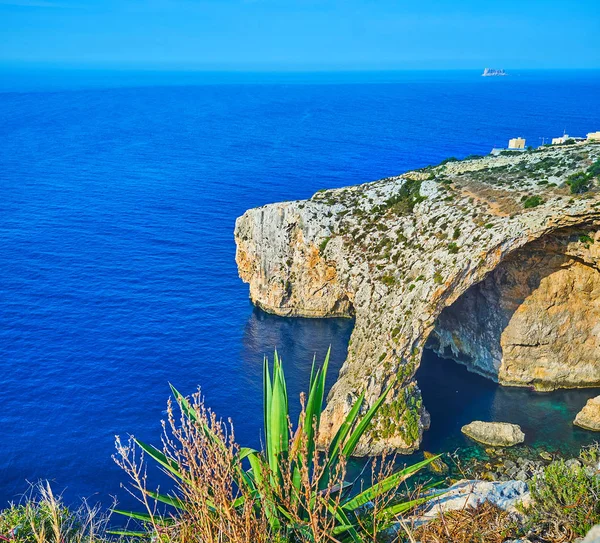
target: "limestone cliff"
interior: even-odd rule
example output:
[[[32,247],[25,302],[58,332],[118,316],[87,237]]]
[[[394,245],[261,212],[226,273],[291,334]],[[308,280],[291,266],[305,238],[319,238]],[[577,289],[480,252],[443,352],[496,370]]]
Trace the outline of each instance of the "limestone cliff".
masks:
[[[362,454],[377,453],[388,447],[405,453],[416,448],[429,421],[414,375],[427,342],[439,352],[505,384],[535,386],[544,390],[562,386],[586,386],[600,383],[600,197],[593,179],[591,191],[573,196],[566,185],[568,175],[586,170],[600,158],[600,145],[588,144],[547,148],[519,154],[451,162],[362,185],[318,192],[309,200],[272,204],[248,211],[236,221],[237,261],[241,278],[249,284],[253,303],[271,313],[314,317],[355,316],[355,324],[346,361],[329,396],[323,432],[325,439],[335,430],[358,395],[365,390],[368,404],[378,397],[389,382],[394,382],[393,392],[360,450]]]
[[[440,354],[466,364],[470,368],[505,385],[531,385],[540,390],[600,385],[600,234],[580,234],[579,228],[568,228],[545,236],[514,252],[481,282],[468,289],[456,302],[442,311],[430,340],[430,345]]]

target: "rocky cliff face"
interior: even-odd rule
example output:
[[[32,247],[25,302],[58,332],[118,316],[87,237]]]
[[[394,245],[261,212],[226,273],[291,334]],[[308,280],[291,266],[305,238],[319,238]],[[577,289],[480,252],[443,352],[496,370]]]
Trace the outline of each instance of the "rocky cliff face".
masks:
[[[442,311],[429,343],[438,353],[463,363],[468,367],[505,385],[531,385],[542,391],[562,387],[598,386],[600,382],[600,233],[580,234],[578,228],[567,228],[545,236],[514,252],[481,282],[468,289],[456,302]]]
[[[356,318],[347,359],[328,398],[323,435],[324,440],[334,432],[358,395],[365,390],[368,404],[375,400],[390,382],[394,387],[368,438],[361,445],[361,454],[377,453],[388,447],[405,453],[416,449],[429,419],[414,378],[426,342],[444,354],[506,384],[552,389],[558,386],[584,386],[600,383],[600,335],[599,324],[600,198],[595,189],[581,195],[571,195],[565,183],[569,174],[585,170],[600,157],[600,145],[589,144],[546,149],[516,155],[452,162],[363,185],[316,193],[310,200],[274,204],[247,211],[236,223],[237,262],[242,279],[250,284],[250,297],[257,306],[275,314],[317,317],[352,316]]]

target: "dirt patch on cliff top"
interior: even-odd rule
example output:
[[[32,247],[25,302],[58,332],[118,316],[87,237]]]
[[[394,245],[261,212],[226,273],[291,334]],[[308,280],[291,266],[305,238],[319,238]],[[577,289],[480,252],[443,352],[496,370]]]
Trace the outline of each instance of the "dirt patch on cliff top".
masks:
[[[515,214],[522,210],[522,206],[516,197],[518,194],[491,187],[483,183],[472,181],[464,183],[460,183],[459,187],[462,195],[467,198],[472,198],[477,203],[482,203],[487,206],[490,214],[496,216],[507,217]]]

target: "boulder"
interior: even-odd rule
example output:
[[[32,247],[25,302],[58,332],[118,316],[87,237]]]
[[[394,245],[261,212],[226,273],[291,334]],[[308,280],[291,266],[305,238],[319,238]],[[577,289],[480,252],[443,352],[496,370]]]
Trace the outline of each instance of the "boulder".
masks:
[[[440,459],[442,458],[437,458],[431,462],[428,466],[430,470],[434,473],[439,474],[445,474],[449,472],[449,468],[447,464]],[[426,460],[430,459],[435,458],[436,455],[427,451],[424,451],[424,459]]]
[[[600,543],[600,525],[596,525],[590,530],[582,542],[583,543]]]
[[[474,440],[484,444],[496,446],[512,446],[524,442],[525,436],[520,427],[515,424],[496,422],[473,421],[469,424],[461,428],[462,433]]]
[[[577,415],[574,421],[574,424],[588,430],[596,431],[600,431],[600,395],[589,400],[583,408]]]

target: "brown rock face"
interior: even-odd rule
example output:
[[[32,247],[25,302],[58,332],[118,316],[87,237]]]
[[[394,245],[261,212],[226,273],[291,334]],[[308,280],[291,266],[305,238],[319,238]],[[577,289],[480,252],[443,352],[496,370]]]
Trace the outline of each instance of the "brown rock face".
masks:
[[[254,303],[265,311],[286,316],[321,317],[349,317],[353,315],[353,308],[350,297],[353,294],[340,284],[335,262],[324,258],[320,249],[315,243],[305,239],[305,235],[295,215],[290,216],[288,206],[282,206],[277,210],[275,223],[264,224],[265,212],[253,214],[247,218],[252,223],[244,225],[250,234],[244,235],[240,229],[236,235],[238,246],[236,257],[240,277],[250,284],[250,296]],[[268,213],[268,220],[272,222],[273,214]],[[321,247],[327,244],[330,238],[326,238]],[[285,261],[281,261],[282,253],[286,255]]]
[[[597,179],[586,195],[571,195],[565,182],[571,173],[584,171],[600,157],[600,145],[588,144],[543,149],[535,152],[450,163],[358,186],[319,192],[308,200],[273,204],[250,210],[236,221],[237,261],[241,278],[249,283],[251,300],[266,311],[288,316],[356,316],[347,359],[329,395],[321,431],[325,440],[333,435],[362,391],[369,406],[391,382],[393,389],[360,448],[360,454],[376,454],[388,448],[407,453],[417,448],[430,421],[414,377],[424,347],[433,330],[432,347],[505,384],[551,388],[599,384],[599,307],[600,194]]]
[[[577,415],[575,419],[574,424],[588,430],[596,431],[600,431],[600,396],[598,396],[589,400],[581,411]]]
[[[429,343],[439,354],[458,360],[471,369],[494,379],[505,385],[534,386],[542,391],[556,388],[596,386],[600,383],[600,234],[596,233],[581,241],[577,231],[568,229],[533,242],[511,255],[481,282],[471,288],[453,304],[442,311]]]

